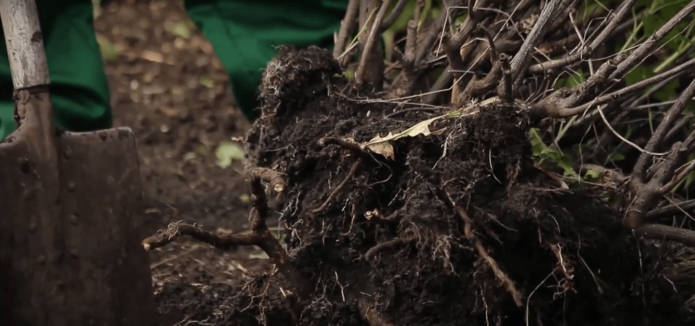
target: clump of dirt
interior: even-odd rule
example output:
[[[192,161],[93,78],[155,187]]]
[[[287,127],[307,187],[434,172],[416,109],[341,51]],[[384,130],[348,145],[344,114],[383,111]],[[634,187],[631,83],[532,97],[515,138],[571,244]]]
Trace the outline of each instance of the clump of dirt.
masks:
[[[328,51],[314,47],[300,50],[285,47],[267,67],[261,88],[262,118],[253,125],[246,142],[249,167],[266,167],[286,174],[285,192],[276,199],[288,252],[304,278],[312,284],[310,293],[299,293],[304,305],[300,325],[486,325],[490,324],[521,325],[619,325],[676,324],[686,319],[687,311],[672,292],[664,291],[664,282],[653,281],[661,274],[659,247],[636,240],[617,220],[617,214],[595,196],[567,187],[557,176],[535,167],[528,137],[528,112],[524,106],[499,103],[461,111],[460,117],[435,120],[428,127],[429,134],[393,140],[393,159],[361,148],[360,143],[401,131],[434,116],[417,109],[394,115],[401,107],[369,92],[368,85],[357,89],[344,76]]]

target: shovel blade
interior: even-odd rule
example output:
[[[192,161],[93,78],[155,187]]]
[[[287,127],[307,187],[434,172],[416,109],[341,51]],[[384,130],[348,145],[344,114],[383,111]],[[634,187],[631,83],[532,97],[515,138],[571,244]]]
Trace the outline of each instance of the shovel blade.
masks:
[[[41,120],[27,118],[19,129],[0,145],[0,272],[0,325],[153,325],[154,306],[149,259],[140,242],[145,236],[142,229],[142,196],[136,143],[129,128],[119,128],[83,133],[64,133],[56,136],[42,134]],[[24,112],[37,112],[43,109],[51,110],[48,93],[32,95],[25,105]]]

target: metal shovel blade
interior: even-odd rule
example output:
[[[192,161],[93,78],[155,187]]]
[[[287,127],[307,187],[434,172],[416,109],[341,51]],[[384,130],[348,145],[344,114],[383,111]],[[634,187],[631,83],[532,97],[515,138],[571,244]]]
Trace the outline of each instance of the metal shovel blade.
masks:
[[[0,143],[0,325],[52,326],[85,325],[122,326],[131,325],[154,325],[154,303],[148,257],[139,241],[145,237],[141,228],[141,184],[135,140],[129,128],[120,128],[81,133],[60,133],[54,128],[48,73],[36,7],[33,0],[1,0],[0,8],[14,85],[18,129]]]
[[[47,135],[42,134],[38,119],[29,119],[0,145],[0,305],[0,325],[153,325],[151,320],[154,310],[149,259],[139,243],[145,237],[141,228],[141,185],[135,141],[129,128],[122,128],[83,133],[64,133],[56,138],[56,147],[45,146]],[[30,118],[32,111],[50,110],[49,93],[32,94],[21,110],[27,112]]]

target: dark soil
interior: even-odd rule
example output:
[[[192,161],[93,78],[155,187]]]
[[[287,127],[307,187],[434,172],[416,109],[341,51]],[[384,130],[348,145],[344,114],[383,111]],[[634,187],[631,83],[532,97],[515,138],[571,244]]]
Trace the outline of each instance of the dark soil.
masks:
[[[317,284],[308,296],[302,324],[321,325],[335,323],[336,314],[353,317],[357,310],[364,319],[349,324],[394,325],[483,325],[488,323],[523,326],[529,319],[540,325],[638,325],[674,324],[684,320],[686,313],[676,298],[643,273],[662,273],[663,266],[655,267],[656,247],[635,240],[619,222],[618,215],[597,198],[578,190],[563,190],[560,182],[534,166],[527,130],[527,109],[501,105],[482,108],[479,113],[430,125],[430,130],[444,131],[440,134],[395,140],[393,161],[325,138],[366,142],[375,136],[400,131],[432,116],[412,111],[392,119],[386,118],[398,105],[354,100],[359,96],[344,79],[328,51],[314,48],[298,51],[287,49],[269,64],[261,87],[264,118],[252,127],[248,140],[249,164],[286,172],[288,185],[285,198],[279,203],[291,257],[311,284]]]
[[[399,108],[395,104],[361,100],[367,97],[379,99],[365,87],[357,91],[344,79],[329,52],[314,48],[298,52],[289,48],[268,66],[261,89],[263,118],[252,125],[247,138],[247,168],[266,167],[287,174],[287,188],[274,202],[290,257],[313,287],[302,295],[305,303],[299,324],[310,325],[692,325],[694,315],[683,304],[686,293],[672,291],[693,282],[675,271],[676,247],[638,241],[619,224],[619,215],[591,193],[564,189],[552,174],[534,166],[527,134],[527,115],[524,107],[490,106],[473,115],[439,121],[429,126],[433,135],[402,138],[394,142],[394,160],[325,139],[361,142],[406,128],[435,115],[425,111],[411,111],[385,118]],[[249,127],[231,101],[227,78],[209,43],[193,28],[188,38],[171,33],[173,25],[188,21],[179,1],[112,1],[97,20],[98,35],[123,48],[117,60],[107,62],[117,124],[131,126],[138,136],[150,232],[178,220],[200,223],[207,228],[247,229],[248,202],[241,196],[247,193],[241,162],[223,170],[215,164],[214,147],[221,141],[245,135]],[[224,252],[204,245],[179,240],[151,254],[157,302],[163,325],[292,325],[291,313],[283,297],[282,280],[253,247]]]

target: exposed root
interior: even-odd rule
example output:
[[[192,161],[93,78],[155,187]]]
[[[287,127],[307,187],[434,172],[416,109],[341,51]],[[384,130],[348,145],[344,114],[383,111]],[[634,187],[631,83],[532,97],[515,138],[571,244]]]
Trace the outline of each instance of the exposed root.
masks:
[[[252,169],[250,173],[251,175],[260,179],[263,181],[268,183],[275,193],[280,194],[284,192],[286,186],[285,177],[282,173],[277,172],[271,169],[261,167],[257,167]]]
[[[343,189],[348,182],[353,178],[356,172],[362,161],[363,160],[359,159],[354,163],[353,163],[350,169],[345,177],[342,181],[330,194],[326,200],[321,206],[317,208],[312,211],[313,214],[318,214],[325,210],[331,203],[335,198]]]
[[[378,253],[384,250],[393,249],[406,244],[412,242],[412,239],[395,238],[395,239],[380,243],[368,250],[365,256],[366,261],[370,261],[374,259]]]
[[[237,246],[252,245],[258,246],[262,241],[262,236],[253,233],[245,234],[219,235],[212,232],[203,230],[200,226],[176,222],[170,224],[165,230],[160,230],[154,235],[147,238],[142,241],[143,248],[147,251],[162,247],[184,236],[188,236],[195,239],[209,244],[220,249],[229,249]]]
[[[447,197],[464,225],[464,235],[468,240],[472,242],[479,255],[491,269],[498,279],[504,286],[511,295],[517,307],[522,307],[523,303],[523,296],[514,283],[500,267],[497,263],[489,254],[480,241],[473,233],[472,227],[473,222],[466,211],[455,203],[447,191],[446,193]]]
[[[189,236],[197,240],[205,242],[221,249],[227,249],[244,245],[252,245],[260,247],[268,256],[278,270],[288,282],[290,288],[284,292],[289,301],[295,316],[299,316],[303,308],[302,302],[309,292],[310,288],[298,269],[293,265],[287,253],[279,242],[268,229],[266,221],[269,210],[265,193],[261,184],[261,179],[256,175],[251,175],[249,183],[251,190],[253,209],[249,217],[252,233],[239,235],[235,234],[219,235],[203,230],[198,226],[179,223],[171,223],[167,229],[159,231],[154,235],[143,240],[142,244],[145,250],[152,250],[165,245],[183,236]],[[264,169],[265,172],[273,170]]]

